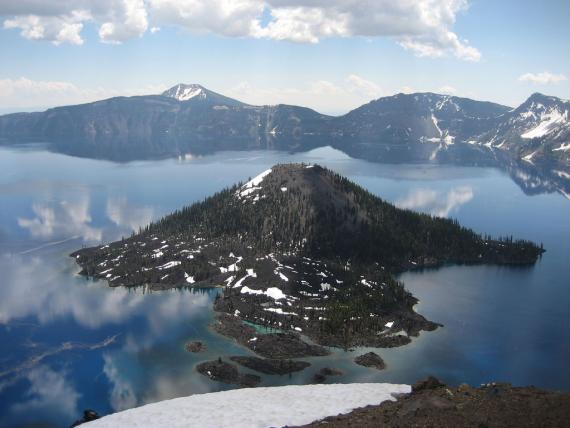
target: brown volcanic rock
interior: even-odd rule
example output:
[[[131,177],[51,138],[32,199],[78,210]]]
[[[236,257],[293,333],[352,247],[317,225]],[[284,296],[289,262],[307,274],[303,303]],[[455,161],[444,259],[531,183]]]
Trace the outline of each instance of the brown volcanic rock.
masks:
[[[347,427],[420,427],[424,428],[431,427],[453,428],[462,427],[484,428],[501,427],[517,428],[524,427],[567,427],[570,420],[570,394],[544,391],[533,387],[513,387],[508,384],[489,384],[476,389],[464,384],[457,388],[447,387],[436,379],[430,378],[415,385],[414,392],[400,397],[394,402],[385,402],[378,406],[370,406],[355,410],[348,414],[331,417],[306,425],[310,427],[342,428]]]

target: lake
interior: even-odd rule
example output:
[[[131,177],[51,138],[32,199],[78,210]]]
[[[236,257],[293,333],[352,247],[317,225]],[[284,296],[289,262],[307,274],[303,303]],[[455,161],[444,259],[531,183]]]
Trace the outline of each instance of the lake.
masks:
[[[262,386],[310,382],[315,372],[324,367],[340,368],[345,375],[328,379],[332,382],[386,382],[411,383],[430,374],[454,384],[499,381],[570,391],[570,201],[560,193],[526,195],[505,172],[491,168],[422,164],[379,164],[354,159],[329,147],[296,154],[268,151],[219,153],[208,156],[124,163],[77,158],[50,152],[38,145],[18,148],[0,148],[0,363],[0,427],[24,426],[41,422],[43,426],[68,426],[88,407],[105,414],[164,399],[230,388],[198,374],[194,369],[196,363],[226,355],[249,355],[249,351],[207,329],[214,316],[210,307],[217,290],[148,292],[142,289],[109,288],[105,282],[88,280],[77,275],[80,269],[68,255],[80,247],[113,241],[180,207],[199,200],[238,181],[244,181],[276,163],[301,162],[319,163],[347,176],[379,196],[402,207],[458,219],[464,225],[481,232],[542,242],[547,251],[533,267],[458,266],[404,273],[399,277],[420,301],[416,311],[445,327],[423,334],[407,346],[377,351],[389,366],[382,373],[353,364],[352,359],[370,349],[335,350],[330,357],[305,359],[314,365],[291,376],[264,376]],[[191,339],[202,339],[209,347],[205,353],[190,354],[183,347]]]

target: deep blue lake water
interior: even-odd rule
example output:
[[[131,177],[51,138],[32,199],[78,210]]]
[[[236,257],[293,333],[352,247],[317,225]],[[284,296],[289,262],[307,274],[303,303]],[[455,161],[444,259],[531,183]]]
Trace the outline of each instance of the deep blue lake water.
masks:
[[[68,254],[81,246],[115,240],[184,205],[200,200],[216,191],[261,172],[276,163],[303,161],[323,164],[352,179],[379,196],[403,207],[456,218],[463,224],[479,231],[543,242],[547,251],[535,267],[519,268],[488,266],[452,266],[401,275],[401,279],[420,300],[417,310],[427,318],[445,325],[442,329],[423,334],[408,346],[378,351],[389,367],[380,372],[355,365],[352,361],[364,348],[349,352],[337,350],[329,357],[309,359],[314,366],[292,376],[264,376],[262,385],[308,383],[316,371],[325,366],[341,368],[346,375],[330,380],[338,382],[361,381],[411,383],[431,373],[450,383],[501,381],[570,391],[570,200],[559,194],[525,195],[507,175],[496,169],[429,165],[384,165],[354,159],[328,148],[295,155],[277,152],[227,152],[201,158],[177,159],[122,164],[70,157],[45,151],[40,147],[0,149],[0,363],[0,427],[10,427],[42,422],[46,426],[68,426],[87,407],[104,414],[173,397],[230,388],[195,373],[196,363],[223,355],[248,355],[249,351],[208,330],[212,317],[211,302],[217,291],[172,291],[148,293],[143,290],[111,289],[105,284],[77,276],[78,268]],[[207,343],[208,352],[192,355],[183,349],[186,341],[197,338]]]

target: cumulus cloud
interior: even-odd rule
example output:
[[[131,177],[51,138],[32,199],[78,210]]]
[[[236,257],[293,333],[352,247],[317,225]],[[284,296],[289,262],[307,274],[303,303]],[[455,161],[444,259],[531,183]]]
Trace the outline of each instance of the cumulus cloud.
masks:
[[[142,35],[148,29],[148,13],[144,0],[73,0],[65,1],[59,0],[47,2],[31,0],[24,0],[16,2],[9,0],[0,0],[0,16],[8,17],[4,22],[4,29],[19,29],[22,36],[32,40],[46,40],[55,44],[66,43],[81,45],[84,41],[81,35],[85,23],[94,22],[99,28],[99,36],[101,41],[109,43],[120,43],[131,38]]]
[[[460,207],[472,199],[474,195],[472,188],[468,186],[461,186],[444,193],[429,189],[419,189],[412,192],[407,196],[397,201],[396,204],[399,208],[410,209],[425,212],[440,217],[447,217],[450,213],[454,212]]]
[[[4,21],[4,28],[19,28],[24,37],[36,40],[47,40],[57,43],[81,44],[83,40],[80,34],[85,22],[91,22],[98,26],[100,39],[105,42],[118,43],[144,34],[152,23],[151,29],[170,25],[179,27],[194,33],[211,33],[228,37],[247,37],[289,41],[303,43],[317,43],[323,39],[333,37],[391,37],[404,48],[419,56],[435,58],[450,55],[469,61],[478,61],[481,56],[479,51],[457,35],[453,30],[457,15],[468,8],[468,0],[404,0],[396,2],[391,0],[146,0],[79,0],[44,2],[25,0],[16,3],[9,0],[0,0],[0,15],[9,18]]]
[[[57,45],[64,43],[79,45],[83,44],[83,40],[80,34],[83,28],[83,22],[89,18],[89,15],[79,11],[74,11],[68,15],[56,16],[43,16],[32,15],[18,16],[4,21],[4,29],[19,29],[22,36],[28,39],[35,40],[47,40],[52,42]]]
[[[526,73],[520,76],[518,79],[521,82],[529,82],[535,84],[539,84],[543,85],[550,84],[555,84],[567,80],[567,77],[563,74],[554,74],[546,71],[538,73]]]
[[[154,22],[166,25],[175,25],[196,33],[211,33],[231,37],[243,37],[252,35],[258,18],[262,15],[264,8],[264,2],[259,0],[149,0],[148,4]]]
[[[99,36],[101,41],[109,43],[120,43],[134,37],[139,36],[145,33],[148,27],[147,11],[143,0],[118,0],[112,2],[112,6],[108,10],[108,12],[102,15],[105,20],[101,25],[99,31]]]

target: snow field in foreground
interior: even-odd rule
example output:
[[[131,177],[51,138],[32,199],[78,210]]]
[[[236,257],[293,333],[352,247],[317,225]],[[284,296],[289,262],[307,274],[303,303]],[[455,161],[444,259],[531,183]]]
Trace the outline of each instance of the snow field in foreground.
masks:
[[[409,393],[412,388],[408,385],[377,383],[355,383],[349,384],[293,385],[281,387],[248,388],[212,393],[194,395],[150,404],[110,415],[89,423],[89,428],[139,427],[219,427],[246,428],[281,427],[287,425],[303,425],[327,417],[349,412],[357,408],[369,405],[376,405],[388,400],[394,401],[393,393]]]

